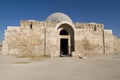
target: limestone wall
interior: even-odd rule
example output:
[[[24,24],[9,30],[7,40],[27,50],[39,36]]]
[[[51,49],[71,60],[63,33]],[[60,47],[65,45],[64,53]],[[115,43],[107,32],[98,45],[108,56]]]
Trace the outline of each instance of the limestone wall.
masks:
[[[26,20],[28,21],[21,21],[20,23],[20,27],[15,27],[11,26],[6,29],[4,36],[5,34],[4,42],[3,40],[2,54],[18,55],[25,56],[31,56],[38,55],[49,54],[53,56],[58,56],[60,53],[60,42],[59,29],[58,31],[55,27],[57,23],[42,22],[38,21],[30,20]],[[75,23],[74,25],[73,32],[70,33],[75,35],[71,35],[71,38],[75,38],[75,42],[74,39],[70,40],[74,42],[71,43],[75,43],[75,53],[73,51],[73,55],[78,55],[85,54],[83,55],[94,54],[100,54],[104,53],[104,49],[105,49],[105,53],[114,53],[112,52],[116,49],[119,50],[119,48],[117,47],[115,47],[119,41],[120,40],[115,39],[112,34],[112,30],[104,30],[104,26],[103,24],[89,23]],[[61,27],[69,31],[69,30],[71,31],[73,29],[68,29],[70,25],[62,25],[65,27]],[[74,45],[73,44],[71,48],[73,48]]]
[[[114,36],[114,54],[120,54],[120,39]]]
[[[0,54],[2,54],[2,42],[0,42]]]
[[[75,43],[76,47],[75,45],[76,54],[86,54],[84,55],[90,54],[99,53],[103,53],[103,36],[102,32],[93,31],[91,32],[92,31],[80,30],[81,29],[74,31],[76,32],[75,35]]]
[[[15,28],[12,29],[8,27],[8,28],[5,32],[5,40],[3,42],[3,48],[2,53],[4,54],[19,55],[25,56],[28,55],[40,55],[44,54],[44,37],[45,29],[33,29],[35,30],[31,29],[22,29],[22,31],[20,27],[19,30]]]
[[[20,23],[20,27],[14,27],[12,26],[8,27],[6,31],[5,32],[5,38],[3,42],[3,48],[2,53],[5,54],[16,55],[25,56],[40,55],[47,54],[58,55],[59,53],[58,43],[57,30],[53,30],[55,29],[51,27],[53,27],[56,25],[48,23],[38,21],[30,20],[27,21],[21,21]]]
[[[107,53],[113,53],[114,49],[114,38],[112,34],[112,30],[104,30],[104,34],[105,44],[105,53],[109,54]]]
[[[40,55],[44,54],[44,34],[45,30],[44,29],[40,29],[38,30],[24,30],[21,32],[21,36],[20,40],[21,44],[20,43],[21,48],[19,49],[22,51],[20,51],[23,55],[27,54],[25,55]]]
[[[20,28],[19,27],[11,27],[11,26],[10,27],[7,27],[7,30],[6,30],[4,35],[5,35],[5,37],[4,40],[2,44],[3,47],[2,47],[2,54],[8,54],[9,51],[10,49],[10,47],[8,47],[13,45],[17,45],[18,42],[18,40],[17,40],[18,38],[17,37],[19,36],[17,35],[20,32]],[[8,45],[10,45],[8,46]]]
[[[46,31],[46,52],[47,54],[51,54],[51,56],[58,56],[59,54],[59,37],[57,32],[58,31],[54,29],[56,28],[47,28]]]
[[[76,29],[84,29],[88,31],[95,31],[100,32],[104,29],[104,25],[103,24],[93,23],[74,23]]]
[[[21,30],[24,29],[30,29],[31,28],[30,25],[31,25],[33,30],[38,29],[42,29],[40,28],[44,29],[46,25],[46,22],[42,21],[29,20],[21,20],[20,22],[20,26]]]

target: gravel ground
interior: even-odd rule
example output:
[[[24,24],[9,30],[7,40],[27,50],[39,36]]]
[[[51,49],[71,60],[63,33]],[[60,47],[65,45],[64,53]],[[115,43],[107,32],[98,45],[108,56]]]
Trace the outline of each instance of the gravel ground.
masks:
[[[12,58],[14,57],[0,55],[0,80],[120,80],[120,55],[110,55],[90,56],[86,58],[88,59],[81,59],[72,57],[68,57],[58,58],[50,59],[39,61],[31,61],[30,59],[26,58]],[[23,63],[18,63],[21,62]]]

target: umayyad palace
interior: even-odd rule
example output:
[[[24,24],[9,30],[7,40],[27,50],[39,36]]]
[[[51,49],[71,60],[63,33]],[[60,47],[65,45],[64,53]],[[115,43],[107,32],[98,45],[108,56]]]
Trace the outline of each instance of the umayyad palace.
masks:
[[[45,21],[26,20],[21,20],[20,22],[20,26],[8,26],[6,31],[5,29],[5,37],[3,42],[2,43],[2,54],[19,55],[25,56],[30,55],[37,55],[35,56],[42,55],[50,55],[54,57],[62,55],[69,56],[87,55],[90,54],[103,54],[114,53],[115,50],[118,50],[118,47],[116,47],[117,42],[117,38],[115,38],[112,34],[112,30],[110,30],[104,29],[104,25],[102,24],[92,22],[88,23],[77,22],[75,23],[72,21],[70,17],[63,13],[53,13],[47,17]]]

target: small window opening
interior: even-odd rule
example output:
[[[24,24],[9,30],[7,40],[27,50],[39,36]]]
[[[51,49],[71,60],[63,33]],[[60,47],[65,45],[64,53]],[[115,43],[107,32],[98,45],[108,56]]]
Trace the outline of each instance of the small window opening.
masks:
[[[97,31],[97,27],[95,25],[94,30],[95,31]]]
[[[32,29],[33,25],[34,24],[30,23],[30,29]]]

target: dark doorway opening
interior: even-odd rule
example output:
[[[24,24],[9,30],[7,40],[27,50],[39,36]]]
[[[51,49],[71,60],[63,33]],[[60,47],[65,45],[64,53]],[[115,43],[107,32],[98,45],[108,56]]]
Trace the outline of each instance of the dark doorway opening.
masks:
[[[60,55],[66,55],[67,57],[68,53],[68,39],[60,39]]]

